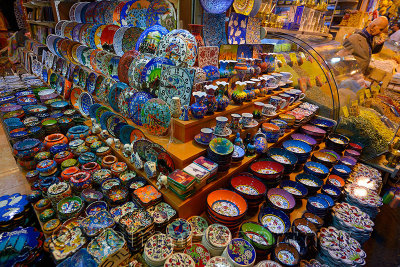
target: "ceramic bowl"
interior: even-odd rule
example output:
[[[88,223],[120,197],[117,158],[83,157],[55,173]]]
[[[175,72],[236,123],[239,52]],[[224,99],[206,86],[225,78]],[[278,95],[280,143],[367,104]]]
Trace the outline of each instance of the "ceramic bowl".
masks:
[[[311,222],[304,218],[298,218],[294,220],[292,224],[293,232],[295,233],[299,233],[306,236],[311,237],[316,235],[317,233],[317,227]]]
[[[343,179],[347,179],[349,176],[351,172],[351,170],[348,166],[338,164],[340,165],[337,165],[333,166],[331,173],[339,176],[343,178]]]
[[[311,161],[308,161],[304,166],[304,170],[305,172],[314,176],[320,179],[325,179],[329,173],[329,169],[324,165],[320,163]]]
[[[247,211],[247,204],[245,199],[241,196],[233,191],[229,190],[222,189],[220,190],[216,190],[211,193],[207,195],[207,203],[208,209],[214,216],[223,220],[229,221],[233,221],[244,216]]]
[[[81,198],[87,203],[91,203],[97,201],[101,201],[99,200],[103,199],[103,195],[102,193],[91,188],[86,188],[88,189],[84,189],[81,194]]]
[[[337,187],[334,185],[328,184],[322,185],[321,192],[326,194],[333,198],[332,199],[336,200],[340,197],[341,193],[341,190]]]
[[[330,168],[337,162],[336,157],[331,154],[325,152],[321,152],[317,151],[318,152],[314,152],[311,158],[312,161],[320,163],[324,165],[328,168]]]
[[[235,145],[234,147],[234,151],[232,155],[232,162],[233,162],[237,163],[242,161],[245,155],[245,151],[242,147],[238,146]]]
[[[274,259],[279,263],[284,266],[295,266],[299,263],[300,257],[300,256],[296,248],[292,245],[288,243],[278,243],[274,250]]]
[[[232,143],[232,142],[225,138],[215,138],[210,141],[209,146],[210,150],[214,153],[218,155],[229,155],[233,153],[234,147]]]
[[[290,220],[287,214],[280,210],[268,207],[267,205],[264,205],[260,210],[258,217],[258,222],[274,234],[283,234],[287,232],[289,230],[290,226]]]
[[[327,149],[331,149],[337,152],[341,152],[345,150],[349,143],[349,138],[343,135],[335,133],[331,133],[327,138],[325,142],[326,146]]]
[[[259,199],[264,197],[266,192],[266,186],[259,180],[253,177],[245,175],[240,175],[234,177],[230,179],[230,184],[234,191],[242,196],[246,199]]]
[[[302,216],[302,218],[304,218],[314,224],[317,228],[318,229],[322,227],[324,223],[324,220],[318,216],[314,214],[309,212],[305,212]]]
[[[271,248],[275,243],[276,241],[274,235],[267,229],[263,226],[257,223],[253,222],[244,222],[240,227],[239,232],[239,236],[244,239],[248,241],[257,250],[267,250]]]
[[[344,156],[349,156],[354,158],[357,159],[360,157],[361,153],[359,151],[352,149],[346,149],[344,152]]]
[[[292,212],[296,204],[295,198],[294,198],[292,194],[287,191],[283,189],[276,188],[272,188],[268,190],[267,194],[267,198],[269,202],[270,205],[274,208],[279,209],[287,213],[288,213]]]
[[[281,188],[292,194],[294,198],[299,199],[301,199],[306,197],[308,193],[308,189],[305,186],[299,182],[288,180],[282,180],[280,184],[280,188]]]
[[[310,153],[312,150],[311,146],[306,143],[302,141],[296,140],[288,140],[283,143],[283,148],[293,153],[297,156],[298,160],[298,163],[302,164],[302,163],[306,162],[309,157]]]
[[[298,232],[294,232],[296,230],[292,230],[293,232],[287,233],[281,238],[277,241],[280,243],[285,243],[293,245],[296,249],[299,252],[300,256],[304,256],[307,252],[308,249],[306,241],[307,239],[308,238],[303,235],[299,234]],[[293,225],[292,228],[294,229]]]
[[[321,149],[323,150],[319,150],[319,152],[327,153],[335,157],[337,159],[335,160],[340,160],[341,156],[336,152],[332,150],[326,149]]]
[[[362,151],[364,147],[364,145],[360,143],[350,142],[348,147],[354,150],[358,150],[356,151],[362,152]]]
[[[310,197],[307,202],[306,209],[310,212],[315,214],[321,217],[324,217],[329,207],[329,204],[324,198],[315,196],[314,197]]]
[[[341,165],[345,165],[349,167],[351,170],[356,165],[357,161],[356,159],[350,156],[343,156],[343,158],[342,156],[338,162]]]
[[[97,202],[93,202],[89,205],[87,207],[85,211],[87,216],[90,216],[95,214],[100,211],[104,210],[108,210],[108,206],[106,202],[102,201],[95,201]]]
[[[313,138],[307,135],[298,133],[295,133],[290,136],[292,140],[296,140],[305,142],[306,143],[312,147],[314,147],[317,143],[317,141]]]
[[[335,121],[328,119],[320,117],[315,119],[310,122],[311,124],[320,128],[328,132],[332,131],[332,130],[336,125],[337,123]]]
[[[284,170],[284,166],[282,164],[272,161],[260,161],[253,163],[250,165],[250,169],[253,174],[257,177],[265,180],[272,179],[279,179],[282,175]]]
[[[301,132],[312,137],[313,138],[319,143],[322,141],[326,134],[326,131],[318,127],[313,125],[308,124],[306,125],[301,126],[300,131]]]
[[[344,187],[345,183],[344,179],[339,176],[331,174],[331,176],[330,174],[327,180],[327,183],[335,186],[339,188],[340,189]]]
[[[318,193],[320,194],[316,194],[316,196],[322,198],[329,204],[329,208],[332,208],[335,204],[335,202],[333,198],[326,194]]]
[[[307,189],[309,193],[309,194],[313,194],[320,189],[320,188],[323,184],[323,181],[320,179],[310,174],[306,173],[300,173],[302,174],[298,174],[295,178],[296,181],[304,185]]]
[[[268,151],[268,158],[284,166],[284,174],[290,174],[294,169],[296,165],[298,160],[296,155],[293,153],[289,151],[282,148],[270,148]]]

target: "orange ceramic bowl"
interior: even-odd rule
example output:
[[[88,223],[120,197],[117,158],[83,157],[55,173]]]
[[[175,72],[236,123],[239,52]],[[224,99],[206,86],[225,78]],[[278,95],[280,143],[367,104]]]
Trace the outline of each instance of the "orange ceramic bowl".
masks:
[[[231,190],[222,189],[214,191],[207,196],[207,207],[209,212],[215,217],[225,221],[234,221],[242,218],[246,214],[248,206],[246,201],[243,197]]]

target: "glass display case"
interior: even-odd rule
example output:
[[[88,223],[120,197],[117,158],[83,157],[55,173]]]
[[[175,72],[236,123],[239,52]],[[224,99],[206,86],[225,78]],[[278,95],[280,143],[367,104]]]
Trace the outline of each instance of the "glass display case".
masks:
[[[391,120],[387,110],[393,109],[392,104],[378,92],[374,93],[364,85],[365,81],[361,71],[354,57],[348,54],[338,42],[317,36],[300,36],[277,33],[268,33],[262,40],[262,44],[274,44],[275,71],[287,71],[292,73],[293,85],[303,90],[306,101],[316,104],[320,107],[319,115],[336,120],[338,125],[336,130],[350,137],[352,141],[361,143],[365,148],[363,155],[365,159],[373,158],[387,151],[389,145],[396,133],[398,125],[395,121]],[[378,106],[375,102],[379,102],[379,106],[387,106],[386,110]]]

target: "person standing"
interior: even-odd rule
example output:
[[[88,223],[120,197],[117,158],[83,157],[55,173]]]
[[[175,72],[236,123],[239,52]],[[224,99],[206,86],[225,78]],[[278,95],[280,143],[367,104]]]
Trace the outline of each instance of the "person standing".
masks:
[[[378,36],[387,31],[388,24],[388,20],[385,16],[381,16],[372,21],[366,28],[357,31],[344,40],[343,45],[355,58],[357,61],[363,73],[367,75],[369,63],[371,59],[371,55],[374,54],[379,53],[382,49],[385,40]]]

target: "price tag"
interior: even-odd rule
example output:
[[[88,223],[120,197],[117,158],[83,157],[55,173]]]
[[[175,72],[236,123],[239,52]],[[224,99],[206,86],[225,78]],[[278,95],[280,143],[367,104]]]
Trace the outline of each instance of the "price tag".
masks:
[[[349,111],[347,107],[348,106],[343,106],[342,109],[343,113],[346,118],[349,117]]]
[[[367,98],[371,98],[371,93],[370,89],[365,89],[365,93]]]
[[[284,56],[282,55],[284,54],[277,54],[276,57],[276,59],[282,62],[282,64],[286,64],[286,61]]]
[[[358,100],[352,100],[352,106],[358,106]]]
[[[295,53],[289,53],[289,56],[293,64],[298,65],[297,57]]]

